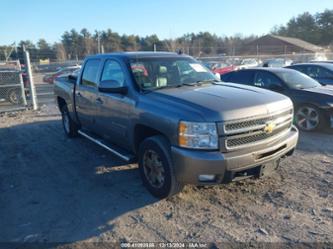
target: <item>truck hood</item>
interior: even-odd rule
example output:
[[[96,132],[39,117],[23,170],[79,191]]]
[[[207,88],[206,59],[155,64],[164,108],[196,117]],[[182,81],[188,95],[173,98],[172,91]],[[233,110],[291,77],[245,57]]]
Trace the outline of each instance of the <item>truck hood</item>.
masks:
[[[202,117],[207,121],[227,121],[251,117],[255,116],[264,115],[292,107],[292,102],[288,97],[274,92],[254,87],[231,83],[223,83],[215,85],[191,86],[185,86],[178,88],[170,88],[159,90],[153,93],[165,103],[163,99],[167,98],[169,106],[170,105],[181,103],[186,106],[187,111],[191,106],[196,112],[200,112]]]

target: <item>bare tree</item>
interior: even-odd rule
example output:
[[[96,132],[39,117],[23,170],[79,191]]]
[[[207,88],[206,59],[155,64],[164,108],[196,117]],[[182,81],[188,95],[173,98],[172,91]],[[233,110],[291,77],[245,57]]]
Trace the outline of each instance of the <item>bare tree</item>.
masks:
[[[66,52],[64,45],[61,43],[55,43],[54,46],[56,52],[56,56],[57,60],[62,61],[66,60],[67,59]]]

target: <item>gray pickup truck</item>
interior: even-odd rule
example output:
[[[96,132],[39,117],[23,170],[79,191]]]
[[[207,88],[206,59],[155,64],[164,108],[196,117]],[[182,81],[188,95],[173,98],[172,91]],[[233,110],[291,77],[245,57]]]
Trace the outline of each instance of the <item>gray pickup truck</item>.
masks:
[[[298,131],[293,125],[293,105],[289,98],[277,93],[249,86],[220,82],[215,75],[192,57],[175,53],[129,52],[98,55],[86,58],[82,68],[78,75],[56,80],[55,87],[55,97],[62,114],[64,131],[70,137],[80,135],[103,147],[128,162],[138,162],[140,173],[144,184],[153,196],[164,198],[179,192],[185,184],[205,185],[225,183],[250,177],[262,177],[277,168],[281,159],[292,154],[298,141]]]

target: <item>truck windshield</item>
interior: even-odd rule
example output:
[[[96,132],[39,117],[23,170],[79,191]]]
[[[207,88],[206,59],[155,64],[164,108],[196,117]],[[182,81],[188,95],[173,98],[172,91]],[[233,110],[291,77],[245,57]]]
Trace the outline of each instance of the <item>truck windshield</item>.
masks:
[[[186,84],[191,84],[199,82],[212,82],[217,80],[214,74],[211,72],[204,66],[195,60],[190,58],[169,57],[165,58],[157,57],[151,58],[135,58],[130,61],[131,70],[134,76],[136,82],[140,87],[142,89],[147,90],[151,90],[169,87],[175,87],[180,86]]]

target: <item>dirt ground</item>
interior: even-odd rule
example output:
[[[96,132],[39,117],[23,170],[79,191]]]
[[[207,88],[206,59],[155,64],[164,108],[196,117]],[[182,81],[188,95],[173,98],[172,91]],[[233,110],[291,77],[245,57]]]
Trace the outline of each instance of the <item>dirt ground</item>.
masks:
[[[333,242],[333,135],[325,133],[301,133],[298,149],[294,155],[284,161],[279,169],[271,177],[211,187],[196,187],[188,186],[178,195],[169,199],[160,201],[152,197],[142,185],[137,169],[137,165],[125,165],[117,158],[83,138],[69,139],[64,136],[58,112],[55,106],[51,105],[38,112],[29,112],[0,116],[0,242],[56,242],[75,243],[85,241],[91,242],[132,241],[156,242],[161,241],[246,242],[253,241],[276,242]]]

